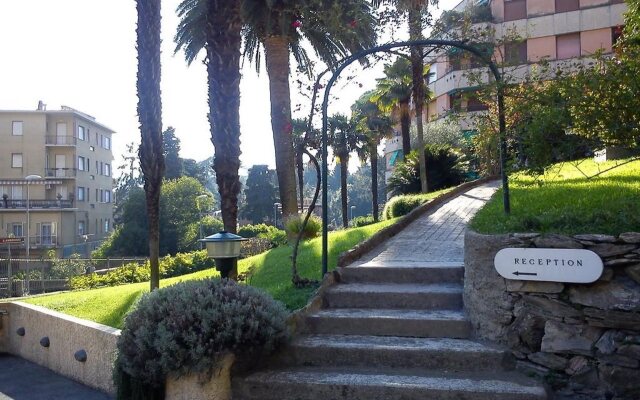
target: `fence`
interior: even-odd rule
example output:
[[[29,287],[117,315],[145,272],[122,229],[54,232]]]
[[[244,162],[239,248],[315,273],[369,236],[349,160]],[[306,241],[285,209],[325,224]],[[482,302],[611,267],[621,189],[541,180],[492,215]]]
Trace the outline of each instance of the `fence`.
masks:
[[[14,259],[0,258],[0,298],[15,297],[20,297],[32,294],[37,294],[65,290],[69,288],[67,279],[61,279],[58,277],[51,277],[50,271],[53,263],[59,260],[45,259]],[[73,259],[73,261],[86,266],[84,273],[95,272],[99,274],[104,273],[126,264],[134,262],[140,264],[147,262],[148,258],[132,257],[122,257],[120,258],[92,259]]]

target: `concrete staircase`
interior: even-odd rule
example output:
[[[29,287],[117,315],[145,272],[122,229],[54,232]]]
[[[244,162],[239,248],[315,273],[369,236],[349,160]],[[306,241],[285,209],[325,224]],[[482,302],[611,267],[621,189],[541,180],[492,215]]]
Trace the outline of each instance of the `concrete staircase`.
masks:
[[[374,265],[367,264],[339,269],[340,283],[327,290],[323,298],[324,308],[306,317],[305,330],[269,364],[269,368],[244,377],[235,378],[233,382],[234,400],[329,400],[333,399],[368,400],[485,400],[538,400],[547,398],[544,387],[512,371],[514,362],[500,348],[470,340],[471,327],[462,310],[463,270],[461,263],[415,263],[411,267]]]

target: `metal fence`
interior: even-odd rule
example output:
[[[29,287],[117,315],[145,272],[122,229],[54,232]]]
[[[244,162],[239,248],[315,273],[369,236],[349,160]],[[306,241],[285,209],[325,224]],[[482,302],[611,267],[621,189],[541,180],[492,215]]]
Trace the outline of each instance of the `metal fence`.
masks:
[[[69,289],[68,279],[60,279],[56,277],[52,277],[50,271],[54,262],[59,260],[45,259],[16,259],[0,258],[0,298],[19,297],[35,294],[47,293]],[[126,264],[134,262],[140,264],[147,262],[148,258],[134,257],[122,257],[118,258],[94,259],[73,259],[84,264],[88,267],[83,273],[94,273],[102,274]]]

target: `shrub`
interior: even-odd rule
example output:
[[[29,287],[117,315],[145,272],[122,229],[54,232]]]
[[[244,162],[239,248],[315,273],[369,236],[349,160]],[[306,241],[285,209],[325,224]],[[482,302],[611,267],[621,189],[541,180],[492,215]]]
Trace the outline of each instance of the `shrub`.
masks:
[[[383,219],[390,219],[406,215],[413,210],[430,199],[430,196],[426,195],[402,195],[400,196],[396,196],[392,198],[387,202],[383,211]]]
[[[90,264],[83,260],[81,260],[79,254],[73,254],[68,258],[64,259],[52,258],[52,264],[49,275],[53,279],[66,279],[83,274],[85,273]]]
[[[180,238],[179,249],[183,252],[194,251],[200,249],[200,244],[199,242],[201,231],[204,238],[224,230],[223,223],[220,219],[209,216],[205,216],[200,221],[190,224],[187,228],[184,237]]]
[[[259,237],[255,237],[249,239],[246,241],[241,242],[241,258],[245,258],[260,254],[264,252],[269,250],[274,247],[270,240],[263,238]]]
[[[373,216],[369,215],[365,216],[360,216],[353,218],[352,223],[354,227],[360,227],[373,224],[374,222]]]
[[[203,280],[183,282],[143,295],[136,309],[125,318],[123,331],[118,341],[118,352],[114,375],[120,397],[132,398],[131,393],[138,392],[142,398],[154,391],[161,391],[168,374],[211,373],[218,367],[225,354],[232,353],[240,358],[268,353],[286,339],[286,324],[287,312],[283,305],[256,288],[225,280]],[[138,385],[138,391],[133,389]]]
[[[427,177],[430,191],[435,191],[440,189],[458,185],[464,181],[464,168],[461,157],[450,146],[444,145],[425,145],[425,153],[427,168]],[[419,158],[417,152],[414,151],[408,155],[406,159],[398,164],[387,185],[387,190],[393,195],[416,193],[420,193],[421,187],[419,173]]]
[[[260,234],[268,233],[273,230],[279,230],[275,227],[270,225],[262,224],[250,224],[244,225],[239,227],[238,231],[238,235],[239,235],[245,238],[249,238],[256,237]]]
[[[322,226],[322,223],[320,218],[314,215],[311,215],[306,226],[305,225],[303,236],[302,234],[302,239],[305,240],[313,238],[317,236]],[[301,231],[305,216],[297,215],[289,217],[285,221],[285,229],[288,234],[295,236]]]

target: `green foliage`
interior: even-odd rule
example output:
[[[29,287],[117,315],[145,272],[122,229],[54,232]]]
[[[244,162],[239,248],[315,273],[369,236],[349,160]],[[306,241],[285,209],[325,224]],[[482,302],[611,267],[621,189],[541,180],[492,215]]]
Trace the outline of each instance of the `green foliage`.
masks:
[[[241,243],[241,247],[240,258],[245,258],[254,256],[260,254],[269,250],[274,247],[275,247],[269,239],[258,237],[254,237],[242,242]]]
[[[52,265],[49,274],[51,279],[66,279],[83,274],[85,273],[90,264],[80,259],[82,257],[78,254],[71,254],[68,258],[64,259],[52,258]]]
[[[105,286],[113,286],[131,283],[145,282],[149,280],[150,276],[150,268],[149,261],[143,264],[139,264],[135,263],[129,263],[103,274],[91,273],[93,274],[74,276],[70,278],[69,282],[71,289],[82,289],[95,288]],[[160,277],[165,278],[174,277],[214,267],[214,261],[208,256],[205,250],[188,253],[179,253],[174,256],[169,256],[163,257],[160,261]]]
[[[425,152],[428,182],[430,191],[435,191],[440,189],[457,185],[464,181],[464,166],[461,157],[450,147],[446,145],[425,145]],[[419,193],[421,188],[419,174],[419,157],[415,150],[403,161],[397,164],[396,170],[393,173],[388,182],[387,187],[388,192],[395,195],[414,193]]]
[[[626,0],[627,5],[628,9],[625,15],[624,40],[633,45],[640,45],[640,0]]]
[[[598,233],[616,235],[628,231],[637,231],[640,226],[640,204],[637,200],[640,195],[640,160],[622,165],[596,176],[597,173],[621,164],[615,161],[597,163],[592,160],[584,160],[574,162],[555,164],[542,175],[529,175],[522,172],[510,175],[511,205],[511,215],[505,215],[502,206],[502,192],[496,193],[487,205],[477,213],[471,222],[471,227],[478,232],[491,234],[518,232],[542,232],[566,234]]]
[[[360,227],[370,225],[374,223],[375,223],[373,216],[369,215],[365,216],[359,216],[352,219],[352,225],[355,227]]]
[[[238,235],[239,235],[245,238],[251,238],[256,237],[261,234],[267,234],[273,231],[280,230],[272,225],[269,225],[262,223],[260,224],[250,224],[244,225],[239,227],[238,231]]]
[[[449,188],[425,194],[419,194],[401,195],[392,197],[386,204],[382,214],[383,218],[386,220],[392,219],[406,215],[414,209],[423,204],[435,198],[452,190],[454,188]]]
[[[254,223],[258,223],[267,220],[271,220],[273,217],[274,204],[277,200],[276,185],[276,171],[269,169],[267,165],[254,165],[248,171],[248,176],[244,191],[245,201],[244,205],[240,211],[241,218],[248,219]]]
[[[212,235],[224,230],[223,223],[220,219],[207,215],[197,222],[191,223],[188,227],[184,236],[180,238],[180,242],[179,246],[181,250],[188,252],[200,249],[200,244],[198,241],[200,238],[200,233],[202,229],[202,236],[205,237]]]
[[[302,239],[305,240],[311,239],[317,236],[321,229],[322,225],[321,219],[315,215],[311,215],[305,227],[303,232]],[[288,234],[296,237],[302,229],[303,224],[305,216],[303,215],[295,215],[297,216],[292,216],[285,220],[285,229]]]
[[[180,375],[190,373],[211,374],[217,368],[225,355],[231,353],[243,358],[268,353],[284,342],[287,336],[286,321],[287,313],[283,305],[258,289],[226,280],[209,280],[184,282],[143,295],[136,309],[127,316],[118,344],[118,352],[115,375],[124,374],[143,385],[161,389],[168,374],[173,373]]]

